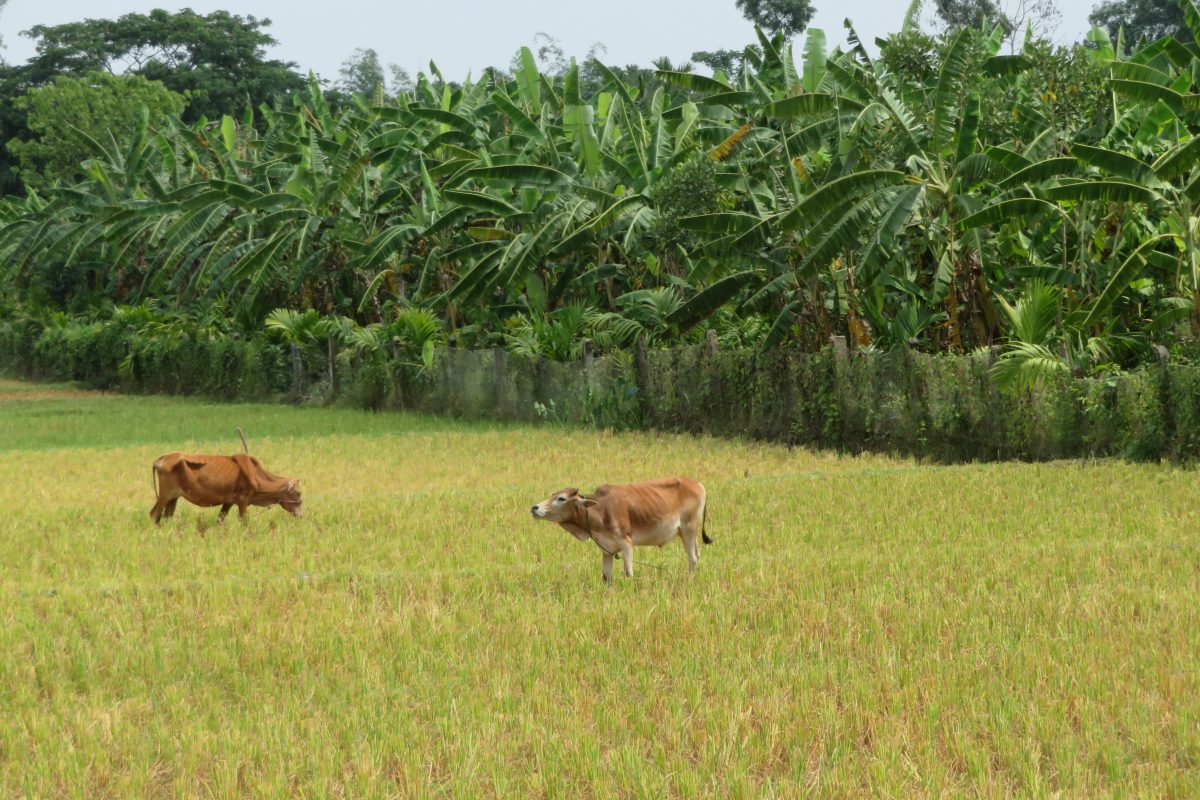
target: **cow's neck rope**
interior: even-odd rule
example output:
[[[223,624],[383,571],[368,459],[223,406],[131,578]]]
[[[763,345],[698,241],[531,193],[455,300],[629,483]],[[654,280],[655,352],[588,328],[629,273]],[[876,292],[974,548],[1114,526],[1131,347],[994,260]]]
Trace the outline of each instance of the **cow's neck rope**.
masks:
[[[590,515],[590,509],[585,505],[582,509],[587,520],[588,532],[590,538],[597,546],[603,552],[610,557],[615,557],[616,553],[614,552],[610,552],[603,547],[595,537],[592,529],[592,525]],[[624,554],[622,554],[622,558],[624,558]]]

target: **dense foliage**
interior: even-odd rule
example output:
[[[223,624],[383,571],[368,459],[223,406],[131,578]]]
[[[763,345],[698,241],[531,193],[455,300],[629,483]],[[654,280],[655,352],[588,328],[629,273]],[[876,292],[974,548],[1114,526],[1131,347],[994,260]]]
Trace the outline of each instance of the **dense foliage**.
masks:
[[[32,83],[40,84],[60,75],[84,75],[95,70],[113,73],[129,71],[150,80],[158,80],[171,90],[189,97],[184,119],[214,118],[242,107],[248,99],[262,101],[280,93],[298,89],[301,83],[289,64],[265,58],[266,48],[277,43],[265,30],[271,21],[217,11],[202,16],[189,9],[173,12],[158,9],[145,14],[129,13],[115,20],[96,19],[51,26],[38,25],[26,33],[37,41],[37,54],[23,67]]]
[[[36,41],[36,53],[26,64],[0,64],[0,145],[14,141],[20,143],[39,138],[21,101],[40,88],[64,79],[83,80],[96,73],[141,78],[162,84],[168,90],[187,99],[180,113],[185,122],[213,119],[304,89],[304,79],[293,70],[295,65],[266,58],[266,49],[277,42],[266,32],[271,21],[217,11],[203,16],[187,9],[172,13],[159,9],[146,14],[130,13],[115,19],[90,19],[59,25],[40,25],[22,33]],[[18,169],[12,147],[0,147],[0,194],[23,194],[22,171],[27,179],[30,169]],[[124,125],[113,129],[125,137],[132,126]],[[98,138],[104,139],[104,129],[98,129]]]
[[[1004,347],[996,373],[1014,383],[1132,364],[1200,332],[1200,255],[1196,247],[1200,45],[1167,37],[1128,54],[1097,29],[1087,45],[1064,50],[1027,39],[1020,55],[1000,54],[1005,30],[957,29],[933,40],[909,24],[872,58],[861,45],[828,53],[822,31],[812,29],[796,54],[785,37],[761,36],[734,74],[702,75],[669,68],[631,79],[595,61],[548,75],[525,49],[511,76],[494,71],[462,85],[424,76],[392,101],[361,98],[332,107],[316,82],[293,102],[208,122],[159,125],[145,117],[120,145],[97,140],[83,181],[7,200],[0,211],[0,291],[17,314],[44,318],[50,310],[102,319],[125,306],[154,303],[155,324],[193,325],[198,314],[218,317],[224,330],[259,331],[278,308],[329,319],[320,335],[383,349],[405,310],[418,309],[462,346],[497,346],[562,359],[577,357],[585,337],[604,350],[698,340],[709,327],[728,343],[816,349],[845,334],[855,347],[961,353],[996,345]],[[1200,13],[1186,2],[1190,30],[1200,31]]]
[[[9,152],[16,157],[22,168],[21,176],[27,187],[40,187],[49,182],[76,179],[80,173],[80,166],[97,149],[91,131],[105,139],[111,133],[133,130],[143,112],[156,123],[162,123],[181,112],[187,103],[183,96],[138,75],[115,75],[105,72],[94,72],[78,78],[62,75],[50,84],[33,89],[15,101],[16,108],[26,112],[29,139],[13,139],[7,145]]]

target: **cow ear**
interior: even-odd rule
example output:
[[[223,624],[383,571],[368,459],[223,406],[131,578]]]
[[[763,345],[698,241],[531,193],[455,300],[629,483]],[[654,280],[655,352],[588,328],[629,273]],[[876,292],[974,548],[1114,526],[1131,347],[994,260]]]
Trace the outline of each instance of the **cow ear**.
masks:
[[[577,502],[581,507],[593,507],[598,505],[598,501],[592,498],[580,496]]]

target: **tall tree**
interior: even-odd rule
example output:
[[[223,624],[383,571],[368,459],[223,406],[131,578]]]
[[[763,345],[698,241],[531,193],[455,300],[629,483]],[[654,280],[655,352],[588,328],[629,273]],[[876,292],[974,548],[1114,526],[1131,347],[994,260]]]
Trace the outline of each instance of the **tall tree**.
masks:
[[[1061,15],[1054,0],[936,0],[937,13],[949,31],[963,28],[986,29],[998,25],[1002,27],[1010,44],[1010,48],[1015,51],[1019,40],[1023,39],[1028,31],[1034,39],[1050,37],[1061,19]]]
[[[386,79],[383,67],[376,50],[359,48],[341,65],[338,88],[348,94],[371,98],[382,88],[386,88]]]
[[[413,81],[407,70],[394,63],[390,63],[387,67],[392,79],[391,90],[392,94],[395,95],[412,91],[414,87]]]
[[[15,100],[27,92],[30,87],[23,68],[0,64],[0,196],[24,194],[24,187],[20,179],[16,158],[2,144],[15,138],[26,139],[31,135],[27,123],[25,111],[17,107]]]
[[[1015,32],[1023,36],[1028,32],[1036,39],[1049,39],[1061,20],[1061,14],[1054,0],[1008,0],[1002,6],[1003,12]]]
[[[1089,19],[1092,25],[1103,28],[1115,39],[1119,29],[1123,28],[1126,41],[1132,44],[1140,40],[1153,41],[1171,34],[1183,42],[1191,41],[1193,37],[1185,22],[1181,3],[1176,0],[1107,0],[1094,7]]]
[[[737,73],[745,59],[746,50],[737,51],[728,49],[721,49],[714,51],[701,51],[693,52],[690,57],[690,61],[703,65],[715,73],[719,73],[729,76]]]
[[[395,63],[389,63],[385,68],[376,51],[370,48],[357,48],[354,52],[342,65],[339,71],[340,79],[337,84],[337,90],[348,95],[357,95],[371,100],[381,90],[388,96],[394,97],[413,90],[414,84],[408,72]],[[389,85],[387,74],[391,79]]]
[[[189,97],[184,119],[217,118],[250,104],[255,105],[304,89],[304,81],[294,70],[294,64],[266,59],[266,49],[277,42],[265,31],[271,20],[233,15],[220,10],[204,16],[187,9],[174,13],[159,9],[146,14],[127,14],[115,20],[93,19],[53,26],[39,25],[22,34],[36,40],[36,53],[25,68],[29,85],[46,84],[60,75],[82,76],[94,71],[137,74],[148,79],[161,81],[166,88]]]
[[[736,0],[736,5],[746,18],[772,35],[781,33],[789,37],[804,31],[816,10],[808,0]]]
[[[559,40],[540,30],[533,37],[534,47],[530,50],[536,57],[536,65],[541,72],[557,76],[565,74],[569,66],[569,61]],[[510,63],[510,73],[515,74],[522,68],[521,51],[517,51]]]

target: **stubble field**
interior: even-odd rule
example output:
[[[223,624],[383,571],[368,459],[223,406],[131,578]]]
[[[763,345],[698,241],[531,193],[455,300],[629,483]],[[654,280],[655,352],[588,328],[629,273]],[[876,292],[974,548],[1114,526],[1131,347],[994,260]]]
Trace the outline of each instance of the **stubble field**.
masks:
[[[407,415],[119,397],[0,380],[0,796],[27,797],[1006,797],[1200,796],[1200,477],[1195,471],[1115,462],[939,467],[880,457],[856,458],[705,438],[456,422]],[[673,474],[690,475],[708,487],[710,545],[690,579],[681,546],[637,551],[636,578],[602,586],[599,551],[528,515],[529,506],[565,484],[585,487]],[[235,453],[239,424],[268,468],[303,481],[305,517],[256,508],[245,525],[181,502],[175,519],[153,527],[150,463],[167,450]]]

